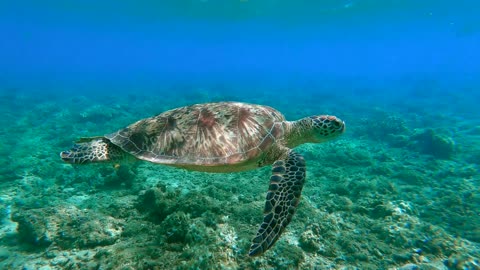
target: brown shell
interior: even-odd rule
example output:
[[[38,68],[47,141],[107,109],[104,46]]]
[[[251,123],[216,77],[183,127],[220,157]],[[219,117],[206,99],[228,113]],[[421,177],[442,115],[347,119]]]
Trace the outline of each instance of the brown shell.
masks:
[[[256,158],[277,140],[283,137],[283,129],[282,122],[286,120],[283,115],[275,109],[265,106],[232,102],[213,103],[199,104],[173,109],[153,117],[144,119],[114,133],[104,136],[127,152],[141,159],[156,163],[186,165],[210,165],[235,164]]]

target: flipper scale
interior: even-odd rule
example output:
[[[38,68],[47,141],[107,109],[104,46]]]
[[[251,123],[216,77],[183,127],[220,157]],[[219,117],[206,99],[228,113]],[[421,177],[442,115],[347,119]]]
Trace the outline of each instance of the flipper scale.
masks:
[[[267,193],[264,211],[264,219],[255,237],[252,242],[249,253],[250,256],[258,256],[262,254],[272,246],[278,239],[286,227],[290,222],[296,210],[298,204],[305,179],[305,174],[306,168],[304,158],[299,154],[290,150],[285,160],[276,161],[273,166],[269,189]]]

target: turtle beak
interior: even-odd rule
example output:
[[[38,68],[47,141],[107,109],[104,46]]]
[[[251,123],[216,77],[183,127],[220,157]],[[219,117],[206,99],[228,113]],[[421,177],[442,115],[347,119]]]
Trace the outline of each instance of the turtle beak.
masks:
[[[66,162],[70,163],[71,161],[71,153],[68,151],[63,151],[61,152],[60,153],[60,158],[65,162]]]
[[[333,128],[334,126],[340,134],[344,133],[346,129],[346,125],[345,121],[341,120],[341,119],[334,116],[327,116],[328,120],[332,121]]]
[[[341,127],[339,129],[340,132],[343,133],[346,131],[346,125],[345,121],[343,121],[339,119],[337,120],[341,121]]]

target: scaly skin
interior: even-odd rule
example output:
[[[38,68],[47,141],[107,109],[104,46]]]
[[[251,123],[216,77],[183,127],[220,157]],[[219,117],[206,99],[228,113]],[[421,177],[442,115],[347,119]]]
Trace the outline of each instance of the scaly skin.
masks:
[[[344,122],[335,116],[325,115],[320,115],[318,116],[311,116],[295,121],[286,121],[285,125],[286,135],[285,135],[287,147],[292,148],[305,143],[321,143],[335,138],[344,133],[346,127]]]
[[[96,162],[110,162],[119,161],[124,159],[129,155],[119,147],[113,144],[105,138],[100,138],[97,137],[89,139],[85,139],[81,142],[76,144],[68,151],[62,151],[60,154],[61,159],[67,163],[78,164],[82,164]]]

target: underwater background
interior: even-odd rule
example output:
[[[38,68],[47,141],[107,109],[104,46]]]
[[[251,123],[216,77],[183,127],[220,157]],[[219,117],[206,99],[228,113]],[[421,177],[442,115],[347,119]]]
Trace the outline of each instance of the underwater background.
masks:
[[[308,1],[264,0],[66,1],[19,1],[0,1],[0,261],[0,269],[411,269],[480,269],[480,49],[480,5],[479,1],[341,0]],[[318,144],[305,144],[295,149],[307,159],[307,178],[297,213],[277,243],[261,257],[248,258],[248,248],[261,220],[271,166],[251,171],[219,174],[193,172],[145,162],[73,166],[62,162],[58,152],[69,149],[78,138],[111,133],[134,122],[180,106],[213,101],[238,101],[273,106],[291,120],[317,114],[337,115],[348,124],[345,134],[335,141]]]

